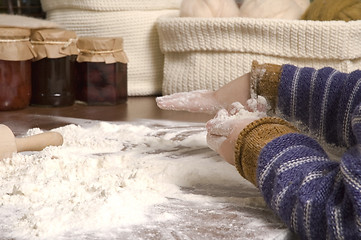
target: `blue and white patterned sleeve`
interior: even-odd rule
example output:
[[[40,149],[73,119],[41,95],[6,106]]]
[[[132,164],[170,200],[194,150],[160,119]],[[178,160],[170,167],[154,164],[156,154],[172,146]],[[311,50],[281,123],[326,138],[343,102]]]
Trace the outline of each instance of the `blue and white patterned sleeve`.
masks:
[[[258,158],[257,175],[258,186],[268,205],[291,229],[299,234],[302,239],[361,239],[361,103],[361,71],[355,71],[349,74],[339,72],[331,68],[324,68],[317,70],[310,68],[299,68],[289,65],[284,65],[278,90],[278,108],[288,121],[301,121],[312,133],[324,142],[346,147],[346,151],[338,162],[331,160],[318,142],[309,136],[297,133],[287,134],[274,139],[263,148]]]
[[[350,147],[355,144],[355,138],[352,133],[351,126],[351,116],[354,109],[361,101],[361,71],[357,70],[349,74],[343,73],[329,67],[323,68],[318,70],[311,68],[301,68],[291,65],[283,65],[282,72],[278,89],[278,108],[285,119],[292,122],[299,121],[305,126],[307,126],[309,131],[313,136],[317,136],[319,140],[339,146]]]
[[[345,152],[340,162],[331,161],[318,142],[306,135],[295,133],[290,133],[274,139],[263,148],[258,159],[257,176],[258,187],[269,207],[295,232],[299,234],[302,239],[361,239],[361,160],[360,145],[356,145]],[[361,141],[361,105],[355,108],[355,113],[352,119],[352,125],[353,133],[357,136],[357,141]]]

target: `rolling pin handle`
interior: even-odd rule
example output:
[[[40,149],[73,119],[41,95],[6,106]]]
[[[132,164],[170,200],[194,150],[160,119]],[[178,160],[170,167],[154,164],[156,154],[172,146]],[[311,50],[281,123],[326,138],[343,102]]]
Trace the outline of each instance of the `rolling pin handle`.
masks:
[[[17,151],[19,152],[26,151],[40,151],[44,149],[45,147],[50,146],[59,146],[63,144],[63,138],[61,134],[56,132],[46,132],[44,133],[38,134],[31,136],[19,138],[15,138],[15,142],[17,147]]]

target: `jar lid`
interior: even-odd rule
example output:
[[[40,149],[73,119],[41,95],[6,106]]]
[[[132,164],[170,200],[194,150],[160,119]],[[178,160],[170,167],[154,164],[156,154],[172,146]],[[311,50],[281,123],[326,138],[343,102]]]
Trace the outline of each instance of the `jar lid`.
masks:
[[[36,55],[36,54],[31,45],[29,38],[31,33],[30,29],[19,28],[5,27],[0,27],[0,59],[10,61],[23,61],[33,59]]]
[[[37,54],[35,60],[39,60],[45,58],[59,58],[71,55],[77,55],[78,51],[76,46],[77,36],[75,32],[73,31],[62,29],[39,29],[33,31],[31,35],[31,42]]]
[[[118,62],[127,63],[128,59],[123,49],[123,39],[121,38],[92,37],[82,37],[77,40],[77,45],[79,53],[77,59],[78,62],[98,62],[113,63]]]

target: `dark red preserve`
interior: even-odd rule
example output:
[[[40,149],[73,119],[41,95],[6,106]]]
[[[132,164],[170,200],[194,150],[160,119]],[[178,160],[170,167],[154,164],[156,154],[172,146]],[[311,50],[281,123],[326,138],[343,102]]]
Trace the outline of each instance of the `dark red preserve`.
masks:
[[[127,64],[121,63],[120,62],[109,64],[103,63],[85,62],[77,63],[77,100],[85,102],[91,105],[115,105],[121,103],[126,102],[127,98]]]
[[[77,45],[79,50],[79,54],[77,58],[76,69],[76,99],[89,105],[114,105],[126,102],[127,100],[127,58],[123,50],[123,42],[122,38],[84,38],[79,38]]]
[[[29,40],[30,34],[30,30],[28,29],[0,27],[0,111],[11,110],[15,110],[25,108],[29,105],[31,96],[31,59],[35,58],[35,53],[33,50]]]
[[[12,61],[0,60],[0,110],[13,110],[25,108],[29,105],[31,94],[31,60],[23,61]]]

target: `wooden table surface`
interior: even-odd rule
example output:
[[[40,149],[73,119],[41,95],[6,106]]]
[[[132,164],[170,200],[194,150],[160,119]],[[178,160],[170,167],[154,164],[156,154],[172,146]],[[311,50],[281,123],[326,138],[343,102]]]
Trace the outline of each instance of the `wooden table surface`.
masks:
[[[16,135],[24,133],[28,129],[37,127],[41,129],[48,130],[65,125],[67,122],[58,121],[60,120],[55,117],[62,117],[109,121],[133,121],[139,119],[170,120],[173,121],[198,122],[205,122],[211,118],[212,116],[206,114],[170,111],[161,110],[157,107],[154,96],[149,96],[145,97],[129,97],[127,102],[125,103],[114,106],[89,106],[81,104],[74,104],[73,106],[65,107],[40,107],[30,106],[22,110],[10,111],[4,111],[0,112],[0,123],[4,124],[10,127],[14,133]]]
[[[201,204],[195,204],[182,199],[170,199],[168,203],[151,208],[158,214],[169,213],[182,217],[173,221],[151,222],[147,225],[134,226],[129,229],[121,229],[116,234],[118,239],[233,239],[249,239],[256,240],[265,239],[264,236],[280,236],[276,239],[292,239],[286,229],[271,212],[263,205],[254,205],[255,199],[261,198],[258,190],[249,184],[241,183],[241,178],[238,186],[224,186],[218,183],[214,184],[207,183],[181,189],[186,193],[193,195],[212,199],[209,203]],[[144,120],[161,120],[174,121],[175,125],[180,122],[185,122],[186,129],[193,124],[204,123],[213,117],[211,115],[196,113],[165,111],[158,108],[155,101],[155,97],[129,97],[126,103],[115,106],[89,106],[78,104],[68,107],[37,107],[31,106],[21,110],[0,112],[0,123],[8,125],[16,135],[21,135],[26,133],[28,129],[37,128],[48,130],[78,122],[95,122],[90,120],[97,120],[114,122]],[[209,154],[210,149],[191,149],[196,158],[202,159]],[[0,239],[11,239],[2,237],[3,231],[0,231]],[[167,130],[174,127],[171,122]],[[171,159],[175,161],[180,160],[173,157]],[[217,159],[217,155],[212,156]],[[95,237],[91,239],[101,239]],[[218,160],[214,160],[216,164]]]

